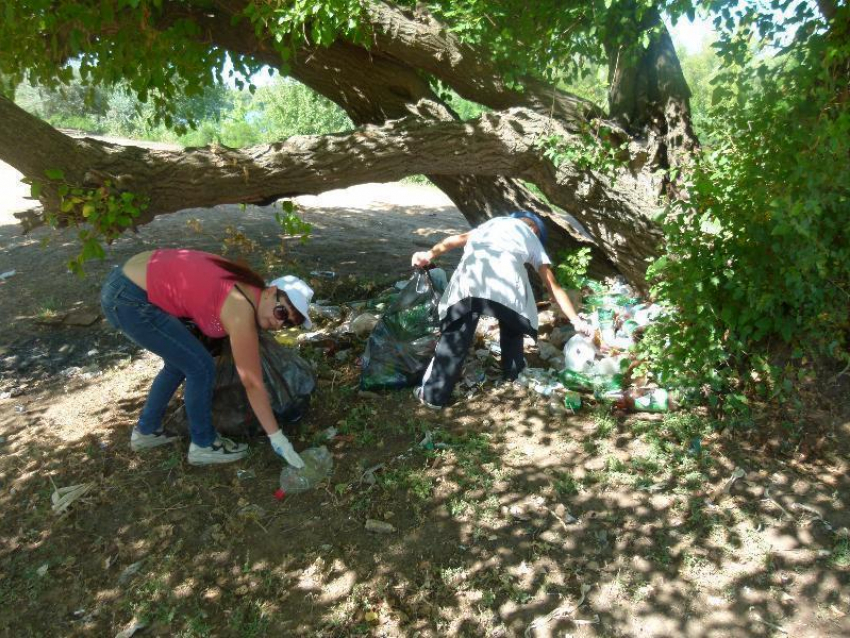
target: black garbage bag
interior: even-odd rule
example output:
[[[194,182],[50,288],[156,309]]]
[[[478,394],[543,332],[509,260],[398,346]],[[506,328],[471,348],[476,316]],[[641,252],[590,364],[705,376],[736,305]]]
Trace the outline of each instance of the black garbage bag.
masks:
[[[362,360],[361,387],[365,389],[412,387],[420,380],[433,356],[439,336],[438,300],[439,296],[427,271],[417,268],[407,283],[375,327],[369,338]]]
[[[264,381],[276,419],[281,427],[299,421],[308,409],[311,395],[316,386],[316,378],[311,365],[294,350],[278,344],[271,335],[260,330],[259,337],[260,355]],[[216,366],[216,378],[212,406],[213,423],[216,431],[225,436],[248,437],[262,434],[262,429],[254,414],[234,363],[229,341],[224,341]],[[178,428],[189,429],[184,408]]]

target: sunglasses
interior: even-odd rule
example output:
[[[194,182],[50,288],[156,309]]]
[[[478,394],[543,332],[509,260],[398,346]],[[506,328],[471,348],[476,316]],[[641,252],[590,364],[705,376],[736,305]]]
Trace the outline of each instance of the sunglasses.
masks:
[[[304,322],[300,312],[299,312],[291,306],[291,303],[285,294],[278,290],[276,293],[276,301],[279,303],[273,309],[273,316],[279,321],[283,322],[283,326],[290,327],[299,325]]]

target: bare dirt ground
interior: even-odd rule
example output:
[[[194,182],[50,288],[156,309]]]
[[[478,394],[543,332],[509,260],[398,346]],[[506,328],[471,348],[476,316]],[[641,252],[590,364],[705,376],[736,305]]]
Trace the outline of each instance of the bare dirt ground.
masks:
[[[273,496],[282,464],[262,440],[251,441],[252,454],[240,465],[194,469],[185,460],[186,444],[139,455],[129,452],[129,433],[158,364],[96,318],[99,284],[107,269],[152,246],[187,246],[221,252],[223,240],[269,274],[285,268],[311,278],[310,271],[335,271],[336,278],[311,277],[320,299],[359,299],[406,275],[409,255],[467,224],[438,190],[413,185],[369,185],[300,200],[304,218],[315,226],[311,241],[281,240],[270,209],[228,207],[184,211],[158,220],[112,245],[105,262],[91,264],[86,280],[66,274],[65,264],[76,250],[73,231],[20,236],[9,212],[21,206],[26,190],[13,184],[13,172],[0,165],[0,272],[17,271],[0,285],[0,508],[0,636],[111,636],[139,621],[142,636],[748,636],[850,636],[847,423],[836,423],[824,452],[802,464],[791,447],[783,456],[713,431],[696,415],[625,415],[588,407],[576,415],[552,415],[546,402],[522,389],[490,387],[440,413],[419,408],[405,391],[360,396],[356,363],[363,341],[342,342],[334,353],[308,348],[302,353],[318,365],[320,384],[310,412],[293,433],[298,450],[314,444],[331,425],[342,434],[329,443],[336,466],[326,486],[278,502]],[[91,489],[63,515],[50,510],[53,489],[88,483]],[[364,529],[367,518],[390,522],[396,531],[383,536]],[[433,450],[418,446],[427,432],[437,444]]]

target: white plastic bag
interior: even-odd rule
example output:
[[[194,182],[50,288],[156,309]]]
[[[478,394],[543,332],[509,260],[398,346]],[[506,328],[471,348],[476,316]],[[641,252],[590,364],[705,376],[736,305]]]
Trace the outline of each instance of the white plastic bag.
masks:
[[[566,368],[572,371],[584,373],[590,370],[597,354],[597,349],[589,339],[577,334],[570,339],[564,347],[564,355]]]

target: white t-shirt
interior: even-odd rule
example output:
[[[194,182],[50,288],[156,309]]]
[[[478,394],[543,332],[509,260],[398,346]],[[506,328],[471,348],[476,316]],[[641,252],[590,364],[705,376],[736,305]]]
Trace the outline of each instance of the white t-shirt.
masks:
[[[528,263],[536,270],[542,265],[552,263],[537,236],[523,220],[506,217],[497,217],[486,222],[470,232],[461,261],[440,301],[439,316],[444,319],[450,306],[469,297],[477,297],[497,302],[513,310],[526,318],[535,330],[539,326],[535,302],[524,264]]]

